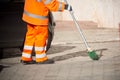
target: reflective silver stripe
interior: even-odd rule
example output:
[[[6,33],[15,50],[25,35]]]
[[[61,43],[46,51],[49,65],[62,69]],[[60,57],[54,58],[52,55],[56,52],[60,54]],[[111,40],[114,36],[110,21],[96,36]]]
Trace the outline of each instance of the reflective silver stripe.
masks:
[[[71,6],[69,4],[68,6],[68,10],[70,10]]]
[[[23,52],[22,55],[22,56],[27,58],[31,58],[31,55]]]
[[[45,4],[49,4],[52,0],[47,0],[43,3]]]
[[[24,49],[28,50],[32,50],[33,46],[29,46],[25,45],[24,48]]]
[[[42,2],[42,0],[37,0],[37,2]]]
[[[41,51],[45,50],[46,52],[46,47],[35,47],[35,51]]]
[[[36,54],[36,58],[42,58],[46,57],[46,54],[44,53],[42,54]]]
[[[46,47],[47,49],[46,45],[44,49],[46,52]]]
[[[27,16],[39,19],[47,19],[49,17],[47,16],[42,16],[30,13],[26,11],[24,11],[24,14],[28,15]]]
[[[62,9],[62,2],[59,2],[59,6],[58,11],[61,11]]]

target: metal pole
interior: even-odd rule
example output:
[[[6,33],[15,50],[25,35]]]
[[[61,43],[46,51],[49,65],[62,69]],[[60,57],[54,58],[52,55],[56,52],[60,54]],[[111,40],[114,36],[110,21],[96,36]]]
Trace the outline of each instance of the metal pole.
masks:
[[[74,15],[73,11],[69,11],[74,22],[82,38],[87,49],[90,50],[90,49],[86,40],[85,36],[83,34],[79,24],[78,23]],[[67,0],[65,0],[66,4],[68,4]]]

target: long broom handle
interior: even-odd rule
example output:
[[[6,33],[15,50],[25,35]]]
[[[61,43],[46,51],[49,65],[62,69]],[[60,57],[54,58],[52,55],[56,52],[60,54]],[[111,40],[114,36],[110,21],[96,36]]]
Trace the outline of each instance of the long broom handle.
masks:
[[[74,15],[73,11],[69,11],[74,22],[82,38],[86,47],[88,50],[89,52],[90,48],[91,47],[89,47],[85,37],[83,34],[79,24],[78,23]],[[66,4],[68,4],[67,0],[64,0]]]

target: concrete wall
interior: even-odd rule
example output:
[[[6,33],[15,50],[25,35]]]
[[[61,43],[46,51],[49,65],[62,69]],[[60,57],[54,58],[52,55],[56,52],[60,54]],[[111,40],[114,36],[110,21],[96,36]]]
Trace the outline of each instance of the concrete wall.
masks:
[[[68,0],[69,4],[71,4],[73,8],[74,12],[74,14],[77,20],[82,21],[93,21],[97,23],[98,25],[98,27],[105,27],[114,28],[118,28],[118,25],[120,21],[120,0]],[[63,13],[59,12],[55,12],[53,13],[55,18],[55,20],[72,20],[70,15],[68,11],[64,11]],[[61,0],[59,1],[63,1],[65,0]]]

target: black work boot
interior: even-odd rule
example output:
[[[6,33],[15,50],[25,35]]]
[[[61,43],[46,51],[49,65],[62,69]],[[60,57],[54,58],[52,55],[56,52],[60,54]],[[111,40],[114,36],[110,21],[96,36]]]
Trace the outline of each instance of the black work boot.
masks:
[[[53,64],[55,61],[52,59],[47,59],[46,61],[40,62],[36,62],[36,64]]]
[[[25,61],[21,60],[20,62],[25,65],[31,64],[35,64],[36,62],[34,60],[30,61]]]

